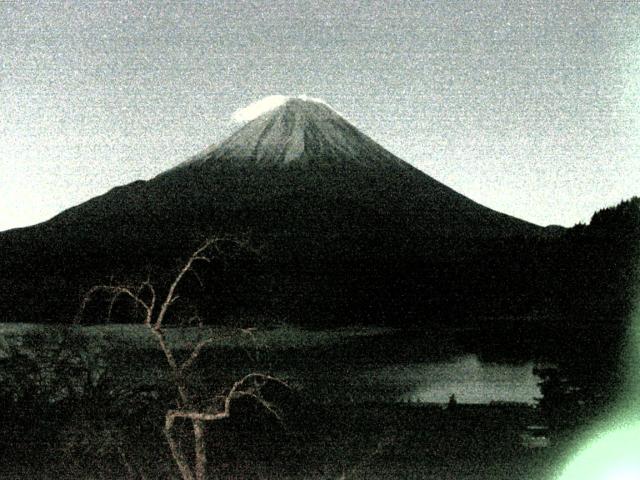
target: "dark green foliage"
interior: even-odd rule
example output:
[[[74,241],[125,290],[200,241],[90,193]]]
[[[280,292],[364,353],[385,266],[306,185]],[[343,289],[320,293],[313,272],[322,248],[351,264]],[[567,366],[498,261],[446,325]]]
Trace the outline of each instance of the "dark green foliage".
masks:
[[[581,323],[607,325],[615,326],[619,318],[627,315],[633,303],[640,258],[640,198],[636,197],[614,206],[595,213],[589,225],[578,225],[570,230],[559,244],[558,267],[561,289],[561,307],[565,313],[579,319]]]
[[[550,418],[561,423],[581,418],[586,419],[605,413],[622,393],[626,362],[623,356],[625,343],[629,335],[631,316],[637,290],[640,261],[640,198],[635,197],[616,206],[599,211],[593,217],[589,225],[578,225],[570,230],[560,239],[554,281],[558,289],[555,302],[565,321],[551,329],[549,342],[558,348],[554,359],[558,364],[558,369],[541,372],[544,397],[540,405]]]
[[[555,432],[576,427],[583,424],[589,417],[588,413],[593,414],[592,405],[586,405],[586,401],[593,401],[589,397],[589,392],[585,391],[573,382],[557,367],[548,367],[544,368],[534,368],[534,373],[540,377],[540,388],[541,396],[539,400],[538,407],[544,420]]]
[[[100,345],[90,341],[78,328],[64,327],[59,329],[42,328],[14,337],[11,342],[4,341],[5,345],[0,362],[0,397],[3,403],[9,410],[18,409],[26,412],[32,409],[40,410],[58,405],[77,402],[89,397],[101,388],[105,379],[107,367]]]

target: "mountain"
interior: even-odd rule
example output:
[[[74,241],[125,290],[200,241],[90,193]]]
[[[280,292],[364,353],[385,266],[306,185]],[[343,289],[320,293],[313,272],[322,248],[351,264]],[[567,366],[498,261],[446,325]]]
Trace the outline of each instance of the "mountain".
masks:
[[[216,144],[212,144],[200,152],[190,157],[184,161],[173,167],[164,173],[167,173],[182,169],[190,166],[199,164],[216,148]]]
[[[122,216],[140,215],[135,223],[144,222],[143,215],[173,223],[172,217],[190,218],[195,223],[209,222],[225,211],[240,215],[251,210],[267,214],[282,210],[282,214],[306,213],[309,208],[319,209],[316,220],[325,217],[341,218],[353,207],[364,209],[393,223],[405,223],[410,232],[418,228],[430,236],[501,237],[542,232],[539,227],[486,208],[461,195],[399,159],[362,133],[327,106],[318,102],[294,98],[245,125],[216,147],[195,157],[147,182],[139,182],[115,189],[104,195],[64,212],[50,221],[52,225],[74,225],[79,227],[90,219],[106,219]],[[265,228],[260,225],[244,224],[245,229]],[[272,215],[271,222],[284,220],[277,215]],[[370,230],[371,223],[362,230]]]
[[[206,160],[210,166],[217,166],[221,164],[250,167],[277,168],[295,167],[302,168],[317,168],[334,166],[360,166],[368,168],[378,169],[408,168],[408,164],[397,158],[354,127],[328,106],[318,102],[293,98],[289,100],[280,107],[255,119],[233,134],[216,149],[212,151]]]
[[[311,100],[291,99],[249,122],[217,146],[148,181],[140,181],[117,188],[62,213],[43,224],[0,234],[2,278],[10,287],[10,298],[0,310],[9,319],[21,319],[27,312],[38,320],[65,317],[72,313],[81,291],[113,274],[128,277],[160,265],[169,269],[204,237],[220,233],[237,235],[249,232],[253,243],[261,249],[259,265],[245,266],[234,280],[243,286],[233,293],[235,307],[306,312],[312,317],[323,317],[323,310],[335,310],[333,316],[374,317],[383,310],[407,309],[415,316],[426,308],[443,313],[455,298],[469,305],[484,303],[487,309],[505,292],[496,293],[502,272],[513,264],[511,256],[514,246],[546,236],[543,228],[487,208],[467,198],[406,163],[365,135],[325,104]]]

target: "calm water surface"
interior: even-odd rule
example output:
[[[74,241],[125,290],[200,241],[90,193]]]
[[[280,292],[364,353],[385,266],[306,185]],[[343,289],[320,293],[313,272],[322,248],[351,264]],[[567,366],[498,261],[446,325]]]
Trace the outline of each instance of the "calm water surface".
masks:
[[[382,367],[363,371],[354,377],[354,387],[365,384],[372,390],[377,389],[395,393],[390,394],[393,398],[386,399],[404,402],[427,403],[446,403],[450,395],[454,394],[458,403],[473,404],[488,403],[492,401],[528,403],[535,403],[535,398],[540,397],[539,378],[532,373],[534,363],[527,363],[518,365],[483,363],[474,355],[468,354],[447,361],[415,363]]]

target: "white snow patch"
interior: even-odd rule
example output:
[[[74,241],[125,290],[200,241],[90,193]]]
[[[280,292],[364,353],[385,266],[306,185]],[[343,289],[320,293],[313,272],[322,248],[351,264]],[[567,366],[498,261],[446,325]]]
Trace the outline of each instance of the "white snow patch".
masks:
[[[318,103],[320,103],[331,108],[329,104],[325,101],[324,100],[319,98],[306,95],[302,95],[295,97],[291,97],[293,98],[297,98],[306,101],[310,101]]]
[[[276,95],[272,95],[263,98],[233,112],[231,116],[232,120],[238,123],[246,123],[268,112],[276,109],[291,99],[297,98],[306,101],[311,101],[328,105],[324,100],[305,95],[294,96]]]
[[[263,114],[273,110],[284,104],[291,97],[280,95],[271,95],[263,98],[235,111],[231,116],[232,120],[241,123],[250,121],[262,115]]]

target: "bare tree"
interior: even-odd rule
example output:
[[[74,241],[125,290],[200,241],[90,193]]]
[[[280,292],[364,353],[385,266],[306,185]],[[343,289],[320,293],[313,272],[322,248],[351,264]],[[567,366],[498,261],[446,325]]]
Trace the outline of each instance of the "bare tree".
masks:
[[[267,412],[281,421],[281,415],[275,406],[262,397],[261,390],[267,382],[276,382],[286,386],[280,379],[261,373],[251,373],[236,381],[225,395],[215,397],[219,406],[212,405],[206,408],[199,407],[190,390],[187,374],[196,362],[204,349],[216,340],[212,336],[196,343],[183,361],[178,360],[167,340],[165,332],[165,322],[168,312],[178,299],[178,289],[187,274],[193,274],[200,284],[203,284],[195,268],[198,263],[211,263],[213,259],[222,256],[221,245],[231,242],[239,247],[248,248],[247,242],[223,237],[215,237],[207,240],[193,252],[174,277],[164,297],[160,298],[154,286],[148,278],[137,286],[119,285],[95,285],[84,296],[76,319],[79,323],[87,305],[96,294],[105,293],[110,296],[108,316],[110,317],[117,300],[122,297],[128,298],[144,312],[143,322],[157,342],[164,355],[177,391],[177,408],[167,411],[165,419],[164,432],[174,461],[179,470],[183,480],[205,480],[207,475],[207,451],[205,437],[207,423],[214,422],[230,417],[232,401],[241,398],[251,398],[265,408]],[[194,465],[190,464],[175,435],[175,422],[179,419],[190,420],[194,437]]]

